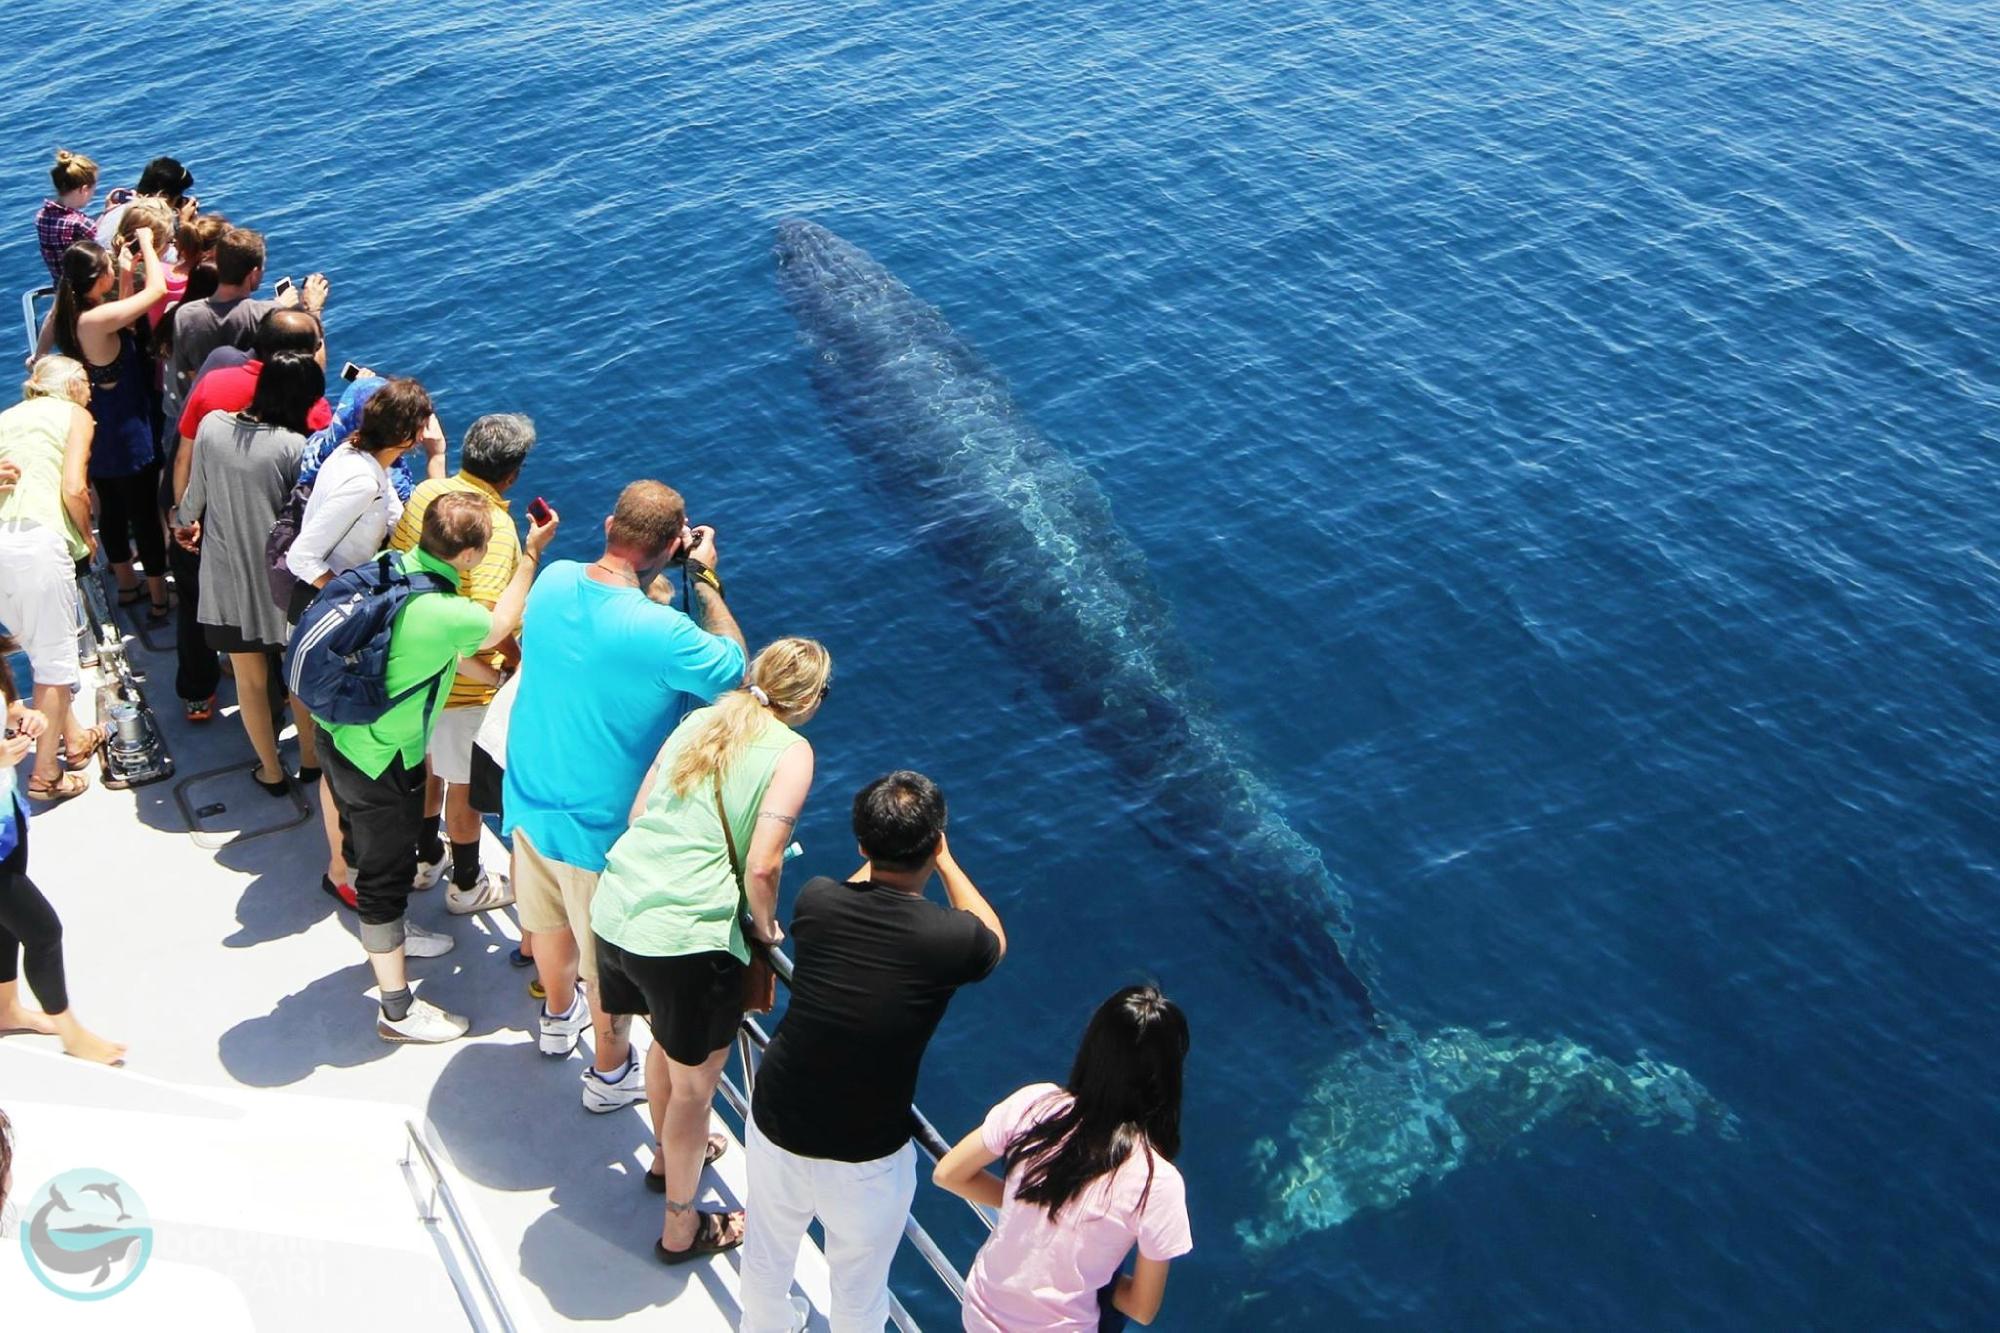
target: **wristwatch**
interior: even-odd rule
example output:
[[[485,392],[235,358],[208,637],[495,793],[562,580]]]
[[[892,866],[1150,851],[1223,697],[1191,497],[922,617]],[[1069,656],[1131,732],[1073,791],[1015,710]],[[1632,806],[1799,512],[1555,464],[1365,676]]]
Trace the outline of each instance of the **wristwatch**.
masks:
[[[719,597],[725,596],[723,584],[719,577],[713,569],[700,561],[688,559],[684,566],[686,576],[689,580],[702,582],[711,587]]]

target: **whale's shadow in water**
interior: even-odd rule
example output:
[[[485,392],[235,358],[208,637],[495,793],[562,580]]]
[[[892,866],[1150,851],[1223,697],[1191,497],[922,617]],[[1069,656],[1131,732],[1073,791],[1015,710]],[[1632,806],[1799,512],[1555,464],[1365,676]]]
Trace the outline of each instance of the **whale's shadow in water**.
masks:
[[[1457,1027],[1422,1035],[1383,1010],[1351,922],[1351,904],[1317,848],[1289,825],[1277,794],[1242,761],[1248,749],[1207,704],[1199,672],[1145,566],[1091,475],[1032,428],[996,375],[934,310],[860,249],[809,220],[781,223],[774,246],[780,286],[810,356],[810,377],[831,419],[883,488],[905,502],[921,541],[959,576],[979,614],[1015,658],[1034,665],[1058,712],[1113,761],[1149,834],[1219,878],[1230,892],[1212,915],[1243,933],[1247,955],[1276,980],[1282,998],[1305,1006],[1341,1050],[1314,1080],[1284,1137],[1257,1144],[1253,1164],[1272,1191],[1271,1215],[1238,1226],[1253,1249],[1393,1203],[1470,1160],[1514,1151],[1526,1132],[1557,1121],[1610,1128],[1620,1122],[1733,1132],[1730,1114],[1685,1071],[1646,1059],[1623,1066],[1564,1038],[1489,1037]]]

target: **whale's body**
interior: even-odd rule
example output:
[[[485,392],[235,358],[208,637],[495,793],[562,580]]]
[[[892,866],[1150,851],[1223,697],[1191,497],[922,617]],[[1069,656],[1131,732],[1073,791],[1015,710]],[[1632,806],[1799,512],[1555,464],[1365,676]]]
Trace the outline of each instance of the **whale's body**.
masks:
[[[922,497],[921,530],[929,546],[973,581],[1005,643],[1024,661],[1035,664],[1060,711],[1113,760],[1141,798],[1134,813],[1157,835],[1187,848],[1236,887],[1230,919],[1251,918],[1251,930],[1299,988],[1332,985],[1359,1030],[1378,1029],[1379,1021],[1354,943],[1348,902],[1316,847],[1288,824],[1272,791],[1241,761],[1246,746],[1207,708],[1192,661],[1147,573],[1145,559],[1119,528],[1096,481],[1064,453],[1050,446],[1015,407],[1002,382],[932,309],[864,253],[814,223],[790,222],[781,227],[777,247],[781,283],[813,357],[812,378],[842,429],[878,470]]]
[[[1384,1206],[1563,1108],[1593,1121],[1611,1112],[1687,1126],[1726,1115],[1684,1071],[1647,1062],[1621,1067],[1570,1042],[1485,1037],[1456,1028],[1421,1037],[1377,1008],[1372,981],[1357,950],[1349,901],[1316,847],[1287,822],[1274,792],[1243,762],[1247,748],[1205,703],[1198,672],[1137,550],[1118,526],[1095,479],[1032,428],[998,377],[934,310],[864,252],[815,223],[786,221],[774,245],[781,289],[811,356],[811,378],[836,426],[890,489],[914,493],[917,530],[942,560],[965,576],[1001,638],[1023,663],[1035,666],[1059,711],[1112,760],[1132,789],[1134,813],[1231,885],[1228,919],[1249,922],[1255,952],[1283,972],[1288,999],[1319,989],[1330,1037],[1347,1048],[1326,1071],[1290,1132],[1300,1151],[1294,1165],[1280,1164],[1273,1142],[1259,1145],[1260,1166],[1273,1182],[1277,1220],[1242,1228],[1253,1245],[1277,1239],[1281,1228],[1332,1226],[1365,1207]]]

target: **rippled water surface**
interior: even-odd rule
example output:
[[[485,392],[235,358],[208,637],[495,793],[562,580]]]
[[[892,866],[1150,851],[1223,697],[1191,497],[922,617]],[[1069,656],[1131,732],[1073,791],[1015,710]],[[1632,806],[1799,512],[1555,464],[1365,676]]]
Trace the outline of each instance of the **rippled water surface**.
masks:
[[[809,632],[832,645],[841,686],[813,730],[822,777],[800,832],[813,869],[847,870],[846,793],[892,764],[932,771],[954,799],[954,846],[1006,915],[1014,950],[992,981],[960,998],[930,1057],[920,1099],[950,1134],[1026,1079],[1061,1076],[1089,1005],[1121,981],[1155,975],[1188,1007],[1196,1031],[1184,1150],[1198,1249],[1174,1270],[1169,1328],[1981,1326],[2000,1299],[1994,1041],[2000,577],[1999,327],[2000,17],[1970,2],[1295,4],[336,3],[24,8],[0,38],[6,200],[0,266],[16,289],[40,274],[29,221],[55,143],[92,152],[120,182],[158,151],[190,162],[203,200],[267,231],[275,272],[330,274],[332,356],[421,375],[454,431],[481,410],[528,410],[544,434],[525,487],[566,511],[573,556],[623,480],[661,475],[720,529],[733,602],[753,638]],[[1237,1233],[1273,1217],[1251,1146],[1283,1130],[1342,1043],[1257,962],[1234,891],[1142,828],[1112,758],[1088,746],[919,535],[929,516],[833,431],[774,280],[773,227],[794,214],[815,218],[877,256],[979,348],[1044,435],[1094,474],[1171,607],[1221,713],[1345,885],[1385,1003],[1412,1026],[1576,1039],[1621,1062],[1644,1052],[1688,1070],[1737,1115],[1738,1137],[1553,1125],[1384,1209],[1253,1254]],[[954,1207],[925,1206],[963,1257],[974,1239]],[[951,1321],[911,1271],[928,1322]]]

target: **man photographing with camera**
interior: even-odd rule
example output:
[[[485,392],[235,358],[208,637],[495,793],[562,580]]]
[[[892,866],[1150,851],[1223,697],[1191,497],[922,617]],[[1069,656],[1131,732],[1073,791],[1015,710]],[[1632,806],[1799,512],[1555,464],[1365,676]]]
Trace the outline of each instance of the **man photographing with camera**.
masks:
[[[558,561],[543,572],[528,600],[521,632],[522,670],[508,726],[503,795],[503,831],[513,836],[513,881],[521,927],[533,937],[533,958],[546,995],[538,1038],[542,1054],[560,1058],[574,1049],[585,1025],[595,1033],[595,1067],[584,1073],[582,1100],[587,1110],[608,1113],[645,1097],[641,1067],[631,1056],[628,1019],[607,1017],[599,1007],[590,921],[591,899],[611,846],[624,831],[640,782],[678,717],[681,692],[709,701],[742,682],[747,660],[743,635],[725,603],[714,529],[689,526],[679,493],[655,480],[626,486],[605,526],[604,553],[594,562]],[[660,573],[680,562],[699,612],[699,622],[674,606],[673,584]]]

